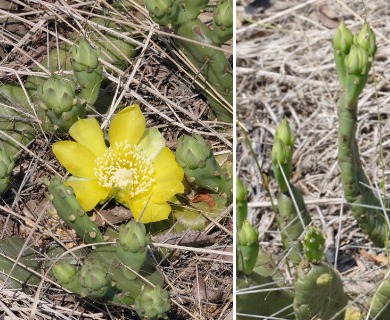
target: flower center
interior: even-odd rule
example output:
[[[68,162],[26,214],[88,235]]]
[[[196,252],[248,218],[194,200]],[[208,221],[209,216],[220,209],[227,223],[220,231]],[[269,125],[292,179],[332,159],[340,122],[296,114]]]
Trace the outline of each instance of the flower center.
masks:
[[[125,191],[126,196],[133,197],[143,192],[147,191],[154,181],[153,175],[154,173],[154,169],[151,162],[142,152],[139,146],[128,144],[125,142],[119,142],[107,149],[104,154],[95,160],[96,165],[94,171],[99,183],[102,187],[117,188]]]

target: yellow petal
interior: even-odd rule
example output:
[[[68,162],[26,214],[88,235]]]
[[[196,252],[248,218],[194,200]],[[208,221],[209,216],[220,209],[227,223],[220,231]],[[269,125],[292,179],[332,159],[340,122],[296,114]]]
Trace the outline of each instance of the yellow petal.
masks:
[[[173,153],[169,148],[166,147],[154,158],[153,163],[155,171],[155,175],[154,177],[157,182],[161,181],[174,180],[182,181],[184,177],[184,172],[181,166],[176,162],[175,157]]]
[[[145,197],[138,200],[133,200],[129,201],[128,205],[132,212],[134,219],[143,223],[147,223],[159,221],[163,220],[168,218],[169,214],[171,211],[171,207],[165,202],[160,204],[149,201],[149,197]]]
[[[128,144],[137,144],[140,140],[144,133],[146,125],[144,117],[138,105],[134,104],[125,108],[115,115],[110,125],[108,133],[110,145],[113,145],[117,142],[122,142],[126,140]]]
[[[109,190],[108,188],[104,188],[100,186],[96,180],[90,180],[76,179],[72,177],[65,182],[66,186],[71,186],[75,192],[76,198],[79,203],[83,209],[83,210],[88,211],[92,210],[96,206],[99,201],[103,200],[107,197]]]
[[[151,160],[155,158],[161,151],[165,146],[166,142],[166,140],[165,139],[157,129],[151,128],[153,129],[146,129],[143,136],[138,144],[138,145],[143,151],[147,156],[149,160]]]
[[[184,186],[182,182],[180,181],[174,180],[170,180],[172,181],[166,181],[154,184],[150,192],[148,192],[152,195],[151,200],[152,201],[156,203],[161,203],[165,202],[173,197],[174,195],[179,194],[184,192]]]
[[[70,141],[61,141],[53,144],[52,149],[59,162],[74,176],[79,177],[91,179],[95,178],[94,172],[95,160],[95,156],[89,149],[82,145],[76,142]]]
[[[107,148],[104,141],[103,134],[98,122],[95,118],[90,118],[88,119],[80,119],[72,125],[73,126],[69,129],[69,133],[72,137],[75,140],[82,145],[86,147],[98,157],[104,153]]]

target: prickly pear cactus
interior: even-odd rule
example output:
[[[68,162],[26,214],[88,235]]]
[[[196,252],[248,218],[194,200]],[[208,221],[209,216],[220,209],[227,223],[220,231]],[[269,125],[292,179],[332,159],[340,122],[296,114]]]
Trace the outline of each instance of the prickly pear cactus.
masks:
[[[272,170],[280,191],[278,198],[278,227],[281,234],[284,249],[288,252],[288,257],[294,265],[298,265],[302,258],[302,246],[299,241],[305,229],[311,222],[311,218],[307,210],[302,194],[298,188],[290,182],[292,166],[292,161],[294,142],[294,137],[292,131],[286,118],[278,125],[275,135],[271,154],[272,162]]]
[[[68,227],[74,229],[77,235],[87,243],[99,243],[104,242],[103,236],[96,225],[89,217],[76,200],[74,193],[71,187],[66,187],[57,176],[52,176],[50,179],[45,177],[44,182],[48,189],[46,196],[53,204],[56,210],[56,213],[61,217]]]
[[[237,230],[241,229],[244,222],[247,218],[248,211],[247,192],[246,188],[242,180],[237,177],[236,182],[236,220]]]
[[[289,290],[284,288],[285,284],[282,276],[277,270],[270,256],[260,249],[258,253],[256,263],[251,274],[249,275],[238,274],[236,280],[237,294],[236,292],[237,319],[244,320],[254,319],[256,317],[267,319],[271,319],[274,317],[280,319],[295,319],[292,306],[293,298],[293,293]]]
[[[5,284],[3,288],[20,290],[21,288],[29,293],[29,286],[33,286],[38,285],[41,280],[39,276],[29,271],[29,269],[39,273],[40,264],[38,259],[36,259],[36,254],[33,249],[28,247],[23,249],[24,243],[22,240],[14,237],[6,237],[0,241],[0,251],[2,255],[0,258],[0,285]],[[13,262],[18,258],[18,263]]]
[[[174,39],[180,50],[191,62],[207,81],[205,85],[206,89],[202,86],[202,91],[207,98],[215,116],[219,121],[228,122],[232,121],[233,86],[232,67],[223,52],[217,48],[213,48],[213,46],[220,46],[233,37],[233,7],[232,0],[220,0],[214,8],[213,13],[213,20],[211,28],[204,23],[198,18],[200,14],[209,4],[208,0],[191,1],[169,0],[156,1],[150,0],[146,0],[145,5],[148,10],[151,17],[155,22],[161,25],[171,25],[175,26],[174,31],[179,37]],[[214,89],[216,93],[212,92]]]
[[[135,303],[135,308],[138,314],[141,318],[148,319],[155,319],[166,318],[165,313],[169,311],[170,307],[170,299],[167,291],[159,286],[154,287],[146,286],[142,291],[142,293],[136,298]]]
[[[390,319],[390,307],[389,303],[390,297],[390,282],[389,271],[384,280],[380,284],[377,289],[372,299],[369,311],[369,319],[374,319],[381,320]]]
[[[246,275],[250,275],[252,272],[257,260],[257,256],[259,251],[259,239],[258,241],[259,234],[258,230],[254,227],[252,225],[249,221],[245,220],[242,225],[241,229],[239,230],[237,235],[238,239],[237,266],[237,270],[241,271]]]
[[[303,241],[303,245],[306,259],[302,261],[297,271],[297,279],[294,285],[295,291],[294,301],[293,305],[297,320],[321,319],[325,320],[329,319],[340,320],[344,320],[345,311],[347,303],[347,295],[344,293],[342,280],[337,272],[330,266],[322,261],[325,240],[322,234],[316,228],[310,227],[307,231]]]
[[[216,160],[211,149],[211,146],[199,135],[189,136],[183,135],[179,138],[176,150],[176,158],[178,162],[183,168],[187,179],[192,185],[218,193],[222,193],[226,192],[225,186],[226,184],[226,174]]]

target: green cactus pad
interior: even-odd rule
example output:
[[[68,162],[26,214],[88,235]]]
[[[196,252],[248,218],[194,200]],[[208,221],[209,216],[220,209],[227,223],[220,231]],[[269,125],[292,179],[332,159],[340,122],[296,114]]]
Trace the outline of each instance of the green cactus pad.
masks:
[[[0,286],[5,282],[4,288],[10,288],[19,290],[23,289],[29,293],[28,286],[33,285],[38,285],[41,280],[40,277],[34,274],[27,269],[28,268],[39,273],[39,261],[36,254],[33,249],[26,247],[18,260],[21,265],[16,264],[9,259],[17,259],[23,247],[24,243],[21,239],[14,237],[7,237],[0,240],[0,251],[2,255],[0,258]]]
[[[132,219],[126,225],[122,225],[120,229],[117,241],[116,252],[118,257],[123,264],[130,269],[124,269],[124,273],[127,278],[131,280],[136,279],[136,274],[140,271],[142,267],[145,262],[148,252],[147,245],[149,240],[146,234],[146,230],[144,225]]]
[[[340,277],[332,267],[324,263],[314,264],[303,261],[298,269],[298,277],[294,285],[295,289],[294,306],[295,313],[298,320],[326,319],[339,320],[344,320],[345,309],[347,304],[347,297],[343,289],[343,284]]]
[[[99,243],[104,242],[103,236],[95,223],[91,221],[88,215],[84,212],[74,196],[73,190],[62,183],[59,178],[52,175],[50,179],[45,177],[44,182],[48,189],[47,198],[51,200],[59,216],[61,217],[68,227],[74,229],[77,235],[87,243]]]
[[[218,193],[224,193],[225,191],[227,176],[216,160],[209,144],[199,135],[187,136],[188,135],[183,135],[179,138],[176,150],[176,161],[183,167],[186,178],[192,185]]]
[[[233,37],[233,4],[232,0],[220,0],[214,10],[213,24],[212,33],[212,38],[213,42],[217,45],[222,45]]]
[[[247,196],[247,191],[245,186],[242,181],[242,180],[237,177],[236,180],[236,218],[237,230],[241,229],[243,222],[246,220],[247,216],[248,209]]]
[[[251,223],[246,220],[242,223],[242,228],[238,232],[238,249],[237,256],[238,262],[237,269],[242,272],[246,275],[250,275],[255,267],[257,261],[259,249],[259,244],[258,239],[259,233],[257,229],[253,227]]]
[[[372,299],[370,308],[369,319],[386,320],[390,319],[390,303],[389,305],[390,297],[390,278],[388,273],[384,280],[380,284],[377,289]]]
[[[283,244],[283,248],[289,252],[289,258],[296,266],[302,260],[303,250],[300,240],[305,230],[306,226],[310,225],[311,221],[311,217],[307,209],[301,192],[292,184],[290,186],[291,194],[290,191],[279,195],[278,200],[278,225],[281,235]]]
[[[242,320],[251,320],[257,317],[265,319],[273,317],[280,319],[295,319],[292,303],[293,303],[293,294],[289,289],[285,289],[286,286],[281,274],[277,270],[273,263],[272,259],[263,251],[259,250],[256,264],[251,274],[247,276],[240,274],[237,275],[236,283],[237,287],[236,302],[237,319]]]

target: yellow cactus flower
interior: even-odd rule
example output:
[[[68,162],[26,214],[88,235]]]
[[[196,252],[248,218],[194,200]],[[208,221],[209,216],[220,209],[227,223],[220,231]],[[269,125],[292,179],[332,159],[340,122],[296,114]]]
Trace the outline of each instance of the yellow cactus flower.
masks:
[[[176,194],[185,192],[182,182],[184,176],[183,169],[176,161],[173,152],[165,146],[165,140],[157,129],[147,129],[144,117],[138,105],[131,105],[120,111],[112,120],[108,132],[109,148],[105,143],[102,131],[96,119],[92,118],[78,120],[69,130],[69,134],[76,141],[62,141],[54,143],[52,147],[54,153],[58,160],[72,175],[65,184],[72,187],[81,206],[86,211],[90,211],[101,201],[112,198],[130,208],[135,219],[143,223],[159,221],[167,218],[171,210],[167,201]]]

